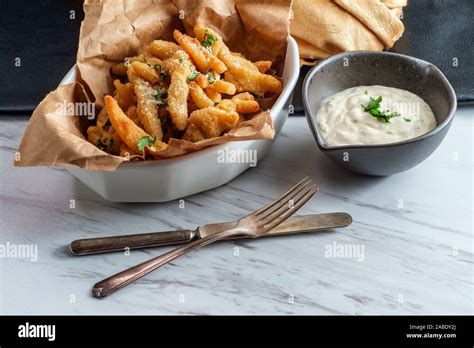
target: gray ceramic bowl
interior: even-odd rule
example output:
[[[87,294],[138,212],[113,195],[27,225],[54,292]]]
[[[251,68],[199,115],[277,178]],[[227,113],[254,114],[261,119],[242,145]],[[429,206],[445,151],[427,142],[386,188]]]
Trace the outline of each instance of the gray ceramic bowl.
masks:
[[[328,157],[345,168],[358,173],[376,176],[390,175],[407,170],[417,165],[427,158],[438,146],[444,138],[451,124],[457,104],[454,90],[446,78],[437,67],[428,62],[404,55],[385,52],[355,51],[336,55],[323,61],[309,71],[303,85],[303,98],[307,120],[319,147]],[[405,141],[382,145],[327,146],[317,126],[316,114],[323,100],[339,92],[351,87],[356,87],[362,85],[382,85],[407,90],[417,95],[426,101],[433,110],[438,126],[431,131],[421,136]]]

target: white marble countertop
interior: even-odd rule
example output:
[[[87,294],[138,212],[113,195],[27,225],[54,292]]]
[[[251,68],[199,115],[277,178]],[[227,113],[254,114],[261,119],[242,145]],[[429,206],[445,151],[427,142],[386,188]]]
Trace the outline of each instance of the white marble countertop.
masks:
[[[223,187],[186,198],[186,209],[180,209],[177,202],[162,204],[118,204],[104,201],[62,169],[40,168],[13,168],[12,161],[27,121],[23,118],[0,117],[1,184],[0,189],[0,244],[32,244],[38,247],[38,260],[10,257],[0,259],[0,314],[341,314],[473,314],[473,137],[474,107],[458,109],[451,129],[443,143],[429,159],[410,171],[385,178],[364,177],[342,170],[323,156],[317,148],[304,118],[291,118],[276,141],[270,154],[258,165]],[[105,277],[150,258],[169,248],[134,251],[128,256],[121,253],[83,257],[72,256],[65,252],[65,246],[74,239],[106,235],[188,228],[205,223],[232,220],[253,210],[293,184],[304,175],[310,176],[320,187],[319,195],[301,213],[345,211],[353,215],[354,221],[350,227],[329,232],[246,241],[224,242],[208,247],[176,261],[106,299],[98,300],[91,296],[91,285]],[[329,257],[327,250],[353,246],[364,252],[356,257]]]

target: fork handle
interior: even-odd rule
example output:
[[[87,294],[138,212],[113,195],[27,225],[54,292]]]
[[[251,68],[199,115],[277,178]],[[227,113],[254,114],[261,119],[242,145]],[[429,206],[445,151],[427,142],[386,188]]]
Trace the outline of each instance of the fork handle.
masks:
[[[198,236],[197,230],[179,230],[175,231],[145,233],[141,234],[119,236],[82,239],[72,241],[69,247],[71,252],[75,255],[85,255],[97,253],[116,251],[122,251],[127,248],[131,249],[135,249],[147,247],[186,243],[191,241]]]
[[[100,298],[104,297],[128,285],[169,262],[192,251],[217,241],[245,233],[241,228],[235,227],[191,242],[183,246],[161,255],[157,257],[111,276],[95,284],[92,290],[94,296]]]

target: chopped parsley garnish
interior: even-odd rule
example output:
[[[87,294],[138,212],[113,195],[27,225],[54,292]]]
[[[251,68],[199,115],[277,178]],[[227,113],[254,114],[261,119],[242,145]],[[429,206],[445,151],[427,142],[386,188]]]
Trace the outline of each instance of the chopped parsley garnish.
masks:
[[[411,119],[407,118],[403,117],[405,118],[403,118],[405,122],[411,122]]]
[[[364,92],[365,95],[368,95],[368,91],[366,89]]]
[[[188,81],[195,81],[196,79],[199,75],[200,74],[199,71],[193,71],[187,78]]]
[[[218,40],[216,36],[208,32],[208,30],[205,31],[204,39],[205,40],[201,41],[201,45],[205,47],[208,51],[211,51],[211,48],[214,43]]]
[[[161,106],[166,105],[167,102],[168,92],[166,88],[163,88],[158,86],[155,88],[157,93],[155,96],[155,100],[156,98],[157,105]]]
[[[156,136],[152,138],[149,136],[145,136],[141,138],[140,139],[138,143],[138,149],[141,153],[143,151],[145,147],[149,147],[155,144],[157,139]]]
[[[178,59],[179,64],[180,63],[183,63],[184,60],[184,56],[182,55],[180,55]]]
[[[400,116],[401,115],[397,112],[390,113],[389,110],[382,111],[380,108],[380,104],[382,100],[382,99],[381,95],[379,97],[375,99],[372,97],[369,98],[369,101],[367,105],[360,105],[363,109],[363,111],[378,119],[378,121],[386,123],[390,123],[390,119],[396,117]]]
[[[217,79],[216,80],[216,76],[211,72],[213,71],[209,71],[205,73],[205,75],[207,78],[209,83],[211,84],[215,83]]]

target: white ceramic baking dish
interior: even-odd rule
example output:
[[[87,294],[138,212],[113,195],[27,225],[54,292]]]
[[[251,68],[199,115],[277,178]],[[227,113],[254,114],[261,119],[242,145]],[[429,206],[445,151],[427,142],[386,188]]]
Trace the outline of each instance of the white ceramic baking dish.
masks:
[[[273,141],[257,140],[255,141],[238,141],[210,147],[200,151],[177,158],[157,161],[137,162],[127,162],[120,165],[115,172],[87,170],[79,168],[66,168],[70,173],[101,196],[107,200],[117,202],[164,202],[178,199],[223,185],[239,175],[250,167],[251,163],[220,163],[222,158],[222,151],[237,153],[242,150],[250,151],[255,150],[259,161],[267,152]],[[299,75],[299,54],[297,45],[294,39],[289,37],[283,73],[283,91],[270,111],[277,133],[280,131],[287,119],[293,91]],[[73,67],[59,85],[69,84],[76,80],[76,68]]]

